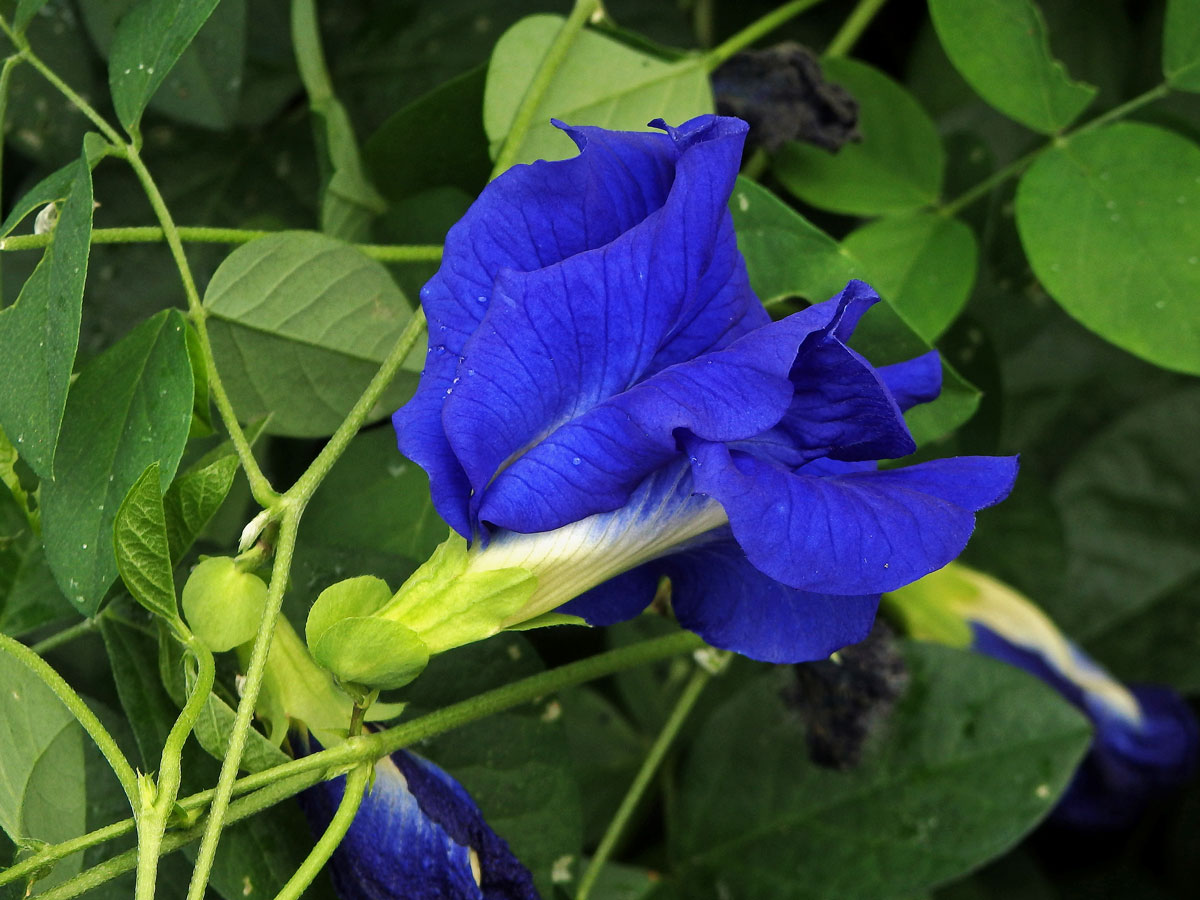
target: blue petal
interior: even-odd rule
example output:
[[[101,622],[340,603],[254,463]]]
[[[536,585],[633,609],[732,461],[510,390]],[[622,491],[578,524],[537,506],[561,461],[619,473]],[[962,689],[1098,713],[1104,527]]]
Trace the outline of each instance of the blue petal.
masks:
[[[608,626],[634,618],[645,610],[654,598],[661,575],[661,567],[657,561],[642,565],[615,577],[584,593],[560,607],[559,612],[581,617],[590,625],[598,627]]]
[[[446,400],[443,421],[450,443],[478,494],[504,464],[565,423],[662,368],[665,361],[723,345],[767,318],[748,287],[725,205],[736,169],[742,134],[734,133],[694,144],[678,160],[675,182],[663,206],[607,245],[530,272],[505,271],[496,281],[494,297],[482,325],[464,348],[459,380]],[[718,316],[706,315],[706,306],[718,299]],[[689,338],[682,350],[672,347],[681,333]],[[736,276],[732,297],[727,294],[730,275]],[[705,278],[714,267],[724,279]],[[698,320],[707,326],[700,335],[693,326]]]
[[[402,751],[377,762],[375,783],[330,862],[336,893],[344,900],[538,900],[530,874],[487,825],[469,795],[453,779],[427,761]],[[345,776],[319,784],[305,792],[300,799],[314,829],[323,832],[342,797]],[[472,851],[480,879],[474,873]]]
[[[1116,828],[1127,826],[1140,816],[1147,803],[1189,780],[1196,769],[1199,738],[1196,719],[1187,703],[1171,689],[1137,685],[1127,692],[1078,648],[1064,640],[1068,650],[1062,660],[1039,648],[1026,647],[977,622],[972,622],[975,650],[1024,669],[1050,685],[1091,719],[1096,731],[1089,752],[1053,813],[1054,820],[1077,827]]]
[[[447,237],[443,266],[421,293],[429,323],[430,356],[417,395],[393,418],[401,451],[429,471],[435,506],[456,530],[470,537],[468,499],[472,485],[478,491],[503,460],[546,432],[547,416],[566,415],[588,392],[620,379],[617,368],[625,365],[631,378],[727,340],[766,318],[749,288],[725,205],[739,162],[745,124],[705,115],[668,134],[612,132],[594,128],[567,129],[582,150],[574,159],[515,167],[494,180]],[[476,362],[462,360],[468,342],[492,307],[496,281],[503,270],[511,283],[532,272],[536,331],[505,314],[495,316],[500,327],[481,330],[499,340],[502,355],[506,339],[516,340],[517,359],[497,362],[502,371],[512,364],[532,378],[520,363],[530,350],[560,357],[542,360],[541,373],[552,371],[556,381],[537,385],[541,421],[522,408],[519,428],[510,425],[480,449],[465,437],[466,455],[456,458],[442,428],[444,404],[458,380],[477,372],[493,375],[493,361],[484,350]],[[583,298],[562,295],[563,282],[550,270],[580,254],[620,252],[609,244],[636,245],[636,265],[619,273],[638,295],[650,290],[665,303],[641,322],[630,319],[630,309],[617,309],[609,330],[562,335],[552,350],[539,333],[564,317],[595,325],[601,320],[578,306]],[[586,384],[594,369],[581,370],[577,338],[605,349],[623,333],[627,340],[611,362],[617,367]],[[494,384],[494,392],[504,399],[518,384]],[[522,287],[510,287],[505,304],[529,293]],[[485,453],[489,462],[479,462],[473,450]],[[510,398],[508,412],[524,403]],[[651,347],[654,328],[661,330]]]
[[[734,536],[758,570],[797,589],[825,593],[863,595],[897,589],[949,563],[961,552],[974,528],[974,511],[1000,501],[1009,492],[1016,473],[1016,458],[965,457],[934,461],[903,469],[823,477],[791,472],[737,450],[732,452],[722,445],[693,439],[689,441],[697,489],[719,500],[728,515]]]
[[[544,531],[625,505],[632,491],[645,477],[679,454],[676,435],[680,428],[713,441],[733,441],[753,437],[780,421],[796,393],[789,376],[797,350],[808,336],[827,327],[840,308],[826,304],[756,329],[727,347],[672,366],[577,415],[512,462],[479,496],[479,517],[486,522],[520,532]]]
[[[906,361],[878,368],[876,371],[894,398],[900,410],[905,412],[917,405],[935,400],[940,393],[942,385],[942,369],[940,355],[937,350],[932,350],[924,354]]]
[[[872,626],[879,601],[878,595],[846,596],[805,592],[787,586],[767,576],[750,563],[739,546],[731,540],[724,540],[673,556],[663,562],[672,584],[672,606],[681,625],[703,637],[709,644],[769,663],[793,663],[827,658],[832,652],[865,639]]]

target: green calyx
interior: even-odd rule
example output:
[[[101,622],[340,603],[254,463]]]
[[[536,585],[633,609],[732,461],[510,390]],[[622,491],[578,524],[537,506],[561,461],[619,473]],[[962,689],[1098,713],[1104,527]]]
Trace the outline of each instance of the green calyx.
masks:
[[[452,534],[394,595],[383,580],[367,575],[333,584],[319,595],[309,614],[305,631],[312,658],[331,672],[351,692],[399,687],[411,681],[424,669],[431,655],[495,635],[527,602],[536,588],[536,578],[524,568],[509,568],[472,572],[466,541]]]

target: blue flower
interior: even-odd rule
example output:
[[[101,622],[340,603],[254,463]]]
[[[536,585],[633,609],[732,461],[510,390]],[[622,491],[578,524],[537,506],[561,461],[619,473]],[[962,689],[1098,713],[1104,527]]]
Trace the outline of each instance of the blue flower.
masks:
[[[416,755],[400,751],[377,762],[374,783],[343,840],[331,858],[330,871],[340,900],[539,900],[529,872],[513,855],[505,842],[490,829],[468,793],[440,768]],[[315,831],[324,832],[341,799],[346,780],[343,776],[317,785],[301,794],[301,803]]]
[[[1087,716],[1096,730],[1088,752],[1052,815],[1053,820],[1076,827],[1116,829],[1130,824],[1140,816],[1150,801],[1189,781],[1195,769],[1200,738],[1196,719],[1187,703],[1175,692],[1165,687],[1122,684],[1060,632],[1054,622],[1029,600],[1001,582],[956,563],[887,598],[888,606],[915,637],[966,647],[1021,668],[1047,683]]]
[[[670,576],[678,621],[716,646],[777,663],[819,658],[866,636],[881,592],[896,588],[948,563],[962,550],[973,528],[974,512],[1005,497],[1016,474],[1014,458],[956,458],[880,472],[876,460],[906,456],[915,449],[901,411],[938,395],[941,368],[935,353],[878,370],[846,345],[857,321],[878,298],[866,284],[853,281],[835,298],[773,323],[750,287],[726,205],[737,173],[747,125],[737,119],[703,116],[658,134],[562,126],[581,150],[573,159],[515,167],[492,182],[447,237],[443,265],[421,294],[429,325],[428,359],[417,393],[394,417],[400,450],[428,471],[435,508],[472,546],[470,570],[524,568],[538,578],[534,595],[505,625],[517,624],[554,609],[603,625],[629,618],[645,608],[661,575]]]

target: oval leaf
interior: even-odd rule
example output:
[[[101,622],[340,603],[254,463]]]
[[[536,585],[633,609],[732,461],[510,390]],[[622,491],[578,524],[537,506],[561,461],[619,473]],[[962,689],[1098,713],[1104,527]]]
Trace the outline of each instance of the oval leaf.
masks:
[[[933,213],[917,213],[907,216],[882,219],[851,232],[843,241],[844,248],[863,263],[866,280],[899,311],[918,334],[927,341],[935,341],[956,317],[968,300],[975,278],[978,260],[977,242],[970,228],[958,220]]]
[[[859,128],[863,141],[845,145],[835,154],[811,145],[789,142],[775,159],[774,172],[787,189],[806,202],[823,209],[856,215],[872,215],[910,210],[935,203],[941,191],[946,156],[934,123],[906,88],[870,66],[846,58],[824,59],[821,66],[828,79],[846,87],[859,103]]]
[[[112,534],[114,518],[124,496],[151,463],[157,461],[163,488],[178,466],[190,428],[194,395],[182,313],[167,309],[148,320],[84,368],[71,387],[57,455],[59,468],[54,481],[43,481],[41,487],[44,538],[47,557],[60,587],[75,607],[86,617],[94,614],[117,573]]]
[[[776,677],[758,679],[715,712],[689,755],[679,817],[689,828],[675,830],[687,881],[697,887],[723,881],[730,895],[779,899],[912,896],[964,872],[1005,851],[1049,811],[1088,745],[1091,732],[1087,720],[1052,690],[1020,670],[967,652],[918,643],[907,650],[911,681],[907,694],[857,769],[833,771],[807,762],[805,737],[797,715],[784,705]]]
[[[1030,264],[1047,291],[1077,320],[1113,344],[1165,368],[1200,375],[1200,227],[1200,147],[1173,133],[1144,124],[1121,123],[1082,135],[1043,154],[1020,181],[1016,204],[1017,224]]]
[[[1064,65],[1051,56],[1048,33],[1041,12],[1031,0],[929,0],[930,13],[941,44],[956,69],[980,96],[999,111],[1037,131],[1051,133],[1060,131],[1072,122],[1089,104],[1097,92],[1094,86],[1071,80]]]
[[[114,545],[118,572],[134,599],[151,612],[171,622],[178,622],[178,615],[167,529],[160,486],[159,464],[154,460],[130,489],[121,504],[114,522]]]
[[[127,130],[136,130],[145,107],[217,5],[220,0],[181,0],[165,3],[154,0],[142,0],[121,21],[118,26],[109,57],[109,84],[118,118]]]
[[[585,31],[577,35],[534,114],[514,162],[565,158],[578,152],[568,136],[550,124],[551,117],[572,124],[597,125],[611,129],[644,130],[648,121],[660,117],[675,126],[697,115],[714,112],[712,93],[702,56],[668,63],[593,32]],[[484,124],[494,159],[509,131],[518,108],[564,22],[560,16],[536,15],[520,20],[501,36],[491,55],[484,98]]]
[[[207,288],[204,303],[209,312],[209,329],[216,361],[237,414],[243,422],[271,414],[265,430],[279,435],[311,437],[328,435],[341,423],[388,353],[412,314],[408,302],[383,266],[343,242],[314,232],[288,232],[257,239],[235,250],[218,268]],[[407,397],[415,383],[415,375],[397,378],[375,412],[378,418],[391,412]],[[424,353],[418,350],[413,356],[422,361]]]
[[[5,375],[0,381],[0,423],[21,458],[45,481],[54,478],[53,462],[61,428],[80,331],[83,291],[86,277],[92,227],[93,198],[91,172],[85,157],[72,166],[69,179],[64,169],[34,188],[43,192],[37,200],[45,202],[64,197],[50,244],[14,304],[0,311],[0,358],[5,359]]]
[[[854,263],[830,236],[785,204],[765,188],[746,178],[739,177],[730,200],[730,206],[739,248],[745,258],[752,287],[766,307],[790,297],[800,297],[811,302],[819,302],[833,296],[859,274]]]
[[[1200,0],[1168,0],[1164,30],[1163,71],[1171,86],[1179,90],[1200,91]]]

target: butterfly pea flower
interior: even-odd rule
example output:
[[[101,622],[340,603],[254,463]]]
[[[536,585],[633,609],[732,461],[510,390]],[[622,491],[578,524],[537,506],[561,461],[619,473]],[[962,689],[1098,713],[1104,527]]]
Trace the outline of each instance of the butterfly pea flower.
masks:
[[[956,562],[885,598],[886,608],[902,621],[913,637],[969,648],[1025,670],[1045,682],[1088,717],[1095,731],[1090,748],[1051,817],[1060,824],[1085,828],[1118,828],[1133,823],[1152,800],[1189,781],[1197,763],[1198,727],[1193,711],[1175,691],[1155,685],[1124,685],[1066,637],[1040,608],[1005,584]]]
[[[420,293],[430,328],[426,365],[414,398],[393,416],[400,451],[427,470],[434,506],[458,535],[461,563],[452,579],[419,570],[390,609],[399,610],[407,593],[438,597],[437,608],[450,619],[473,602],[454,580],[489,572],[530,572],[527,594],[495,620],[490,630],[526,624],[554,610],[599,626],[630,618],[646,608],[662,576],[671,578],[673,609],[680,623],[716,646],[775,663],[818,659],[867,635],[881,594],[913,581],[955,559],[973,530],[974,512],[1006,497],[1017,470],[1012,458],[963,457],[880,471],[876,461],[907,456],[916,448],[901,413],[938,395],[941,369],[936,353],[878,369],[846,345],[859,319],[878,298],[867,284],[852,281],[837,297],[773,322],[751,289],[727,207],[748,126],[738,119],[707,115],[653,132],[620,132],[558,124],[580,149],[573,159],[516,166],[494,180],[447,236],[441,268]],[[487,635],[456,634],[458,643]]]
[[[399,751],[376,762],[374,780],[344,838],[330,859],[329,867],[336,891],[341,900],[539,900],[529,871],[514,856],[505,841],[490,829],[472,798],[459,783],[433,763],[407,751]],[[345,775],[310,788],[301,795],[301,803],[315,832],[320,833],[327,827],[344,793]]]

